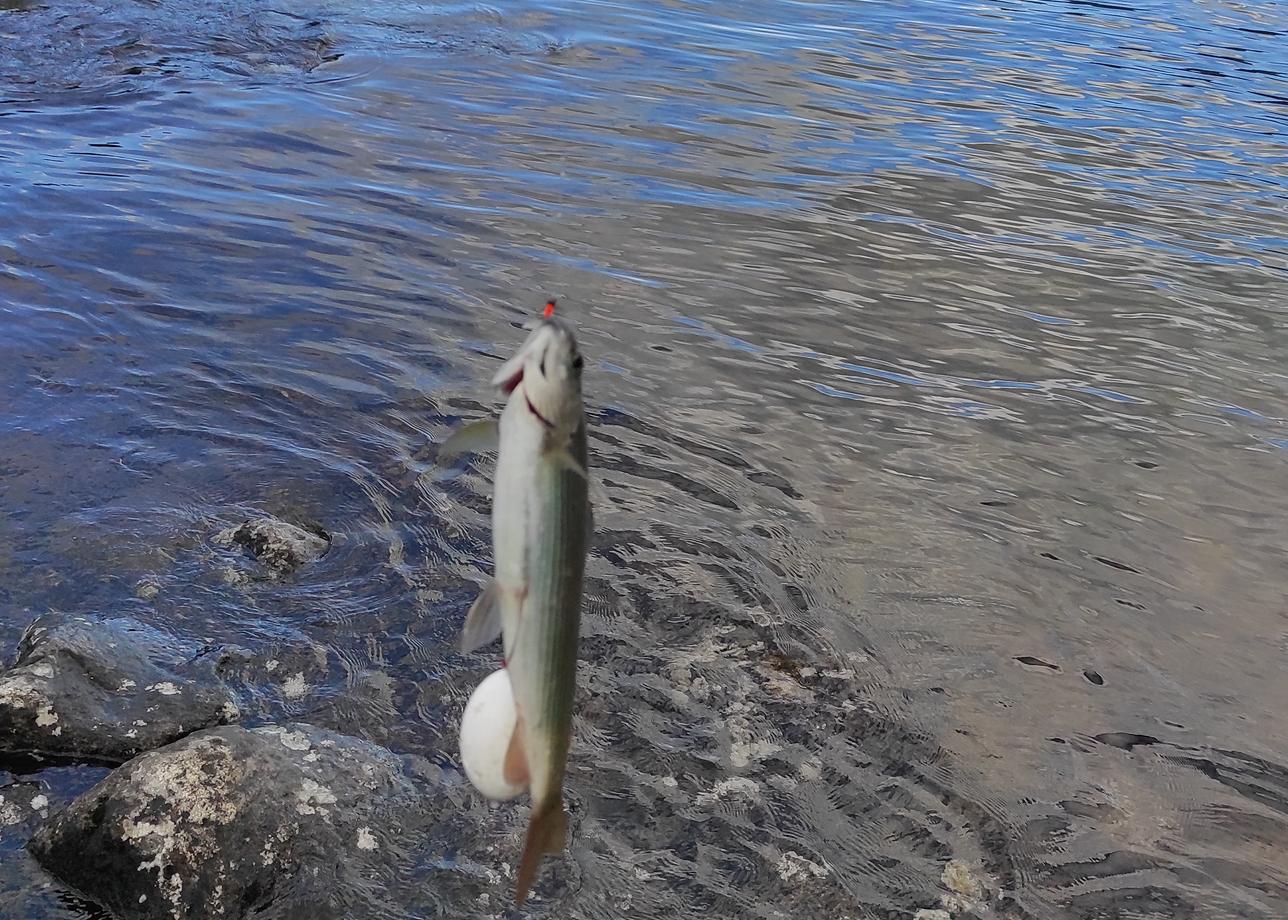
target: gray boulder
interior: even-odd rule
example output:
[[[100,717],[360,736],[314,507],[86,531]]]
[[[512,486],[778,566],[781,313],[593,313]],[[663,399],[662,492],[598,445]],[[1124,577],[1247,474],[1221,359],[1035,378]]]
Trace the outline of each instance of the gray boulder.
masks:
[[[239,713],[233,695],[216,673],[214,658],[134,620],[123,618],[99,620],[77,617],[40,617],[24,634],[14,667],[0,675],[0,761],[23,764],[66,763],[121,763],[142,752],[162,746],[200,728],[235,720]]]
[[[241,547],[263,566],[271,578],[280,578],[290,575],[306,564],[315,561],[327,552],[331,544],[331,536],[319,528],[306,528],[271,517],[265,517],[247,521],[216,534],[215,542],[220,545]]]
[[[375,884],[375,879],[408,858],[425,831],[449,805],[442,794],[427,795],[402,758],[377,745],[300,723],[254,729],[227,727],[206,730],[127,763],[39,828],[27,848],[50,873],[124,920],[239,918],[265,910],[310,918],[389,916],[392,905],[382,898],[397,895],[397,885]]]

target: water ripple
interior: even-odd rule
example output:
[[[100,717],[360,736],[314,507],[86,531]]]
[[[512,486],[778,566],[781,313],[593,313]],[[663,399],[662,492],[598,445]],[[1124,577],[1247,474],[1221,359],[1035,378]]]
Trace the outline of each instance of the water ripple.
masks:
[[[32,613],[51,608],[132,615],[187,637],[227,645],[252,719],[305,718],[421,755],[455,777],[455,719],[491,658],[455,654],[454,633],[488,567],[489,460],[435,461],[449,428],[491,410],[484,382],[547,295],[578,323],[585,352],[599,523],[590,564],[572,799],[575,844],[537,903],[552,916],[910,916],[1276,918],[1288,888],[1277,853],[1287,846],[1282,611],[1288,228],[1284,146],[1288,22],[1280,5],[1212,0],[855,3],[524,0],[502,8],[379,0],[373,4],[112,3],[0,3],[0,511],[0,647],[11,648]],[[522,832],[521,809],[493,811],[462,795],[460,811],[372,888],[373,912],[499,915],[494,855]],[[295,581],[267,582],[212,535],[265,510],[326,528],[334,549]],[[52,919],[86,915],[18,859],[0,868],[0,913]],[[1,784],[44,783],[59,802],[98,775],[75,769]]]

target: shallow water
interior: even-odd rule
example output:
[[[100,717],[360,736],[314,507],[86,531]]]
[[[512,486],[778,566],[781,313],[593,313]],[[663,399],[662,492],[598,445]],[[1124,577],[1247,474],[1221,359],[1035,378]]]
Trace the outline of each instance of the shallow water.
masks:
[[[585,626],[580,724],[568,790],[576,825],[570,859],[547,870],[533,914],[578,917],[907,917],[951,899],[944,867],[958,859],[982,887],[960,915],[1041,918],[1279,918],[1288,902],[1288,631],[1283,596],[1288,494],[1288,7],[1272,2],[747,2],[427,4],[108,2],[0,4],[0,645],[8,654],[32,616],[47,609],[132,615],[187,639],[241,645],[264,663],[245,707],[253,719],[299,718],[354,732],[452,769],[459,709],[495,655],[456,656],[451,642],[489,562],[487,462],[434,466],[435,443],[495,402],[483,383],[548,294],[580,325],[592,418],[592,461],[602,482]],[[473,803],[470,829],[446,829],[365,893],[365,910],[397,916],[502,916],[524,812]],[[256,508],[323,527],[337,538],[326,558],[283,583],[246,580],[244,560],[211,538]],[[43,919],[91,915],[24,857],[22,825],[0,829],[0,914]],[[0,779],[42,785],[56,805],[103,775],[100,767]]]

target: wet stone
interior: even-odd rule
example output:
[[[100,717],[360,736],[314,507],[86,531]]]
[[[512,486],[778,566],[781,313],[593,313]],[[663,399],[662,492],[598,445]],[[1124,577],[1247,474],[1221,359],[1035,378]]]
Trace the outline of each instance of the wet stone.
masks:
[[[946,864],[941,877],[941,882],[950,893],[942,898],[943,905],[951,914],[960,914],[971,910],[986,897],[985,887],[967,865],[961,861],[953,859]]]
[[[403,759],[382,747],[300,722],[252,729],[230,726],[206,730],[125,764],[40,827],[27,848],[51,874],[125,920],[246,917],[280,904],[288,905],[294,917],[380,917],[390,906],[368,904],[373,877],[414,848],[451,805]]]
[[[1059,666],[1044,660],[1035,656],[1024,655],[1014,657],[1014,660],[1028,667],[1034,667],[1047,669],[1055,671],[1060,671]]]
[[[216,534],[215,542],[220,545],[235,545],[242,548],[266,569],[271,577],[282,577],[292,574],[305,565],[318,559],[327,552],[331,544],[330,535],[318,527],[306,528],[274,518],[267,517],[247,521]]]
[[[219,670],[224,679],[244,692],[246,720],[276,721],[284,710],[297,714],[300,706],[308,703],[333,681],[327,648],[301,632],[293,631],[278,641],[261,645],[254,649],[230,645],[223,648],[219,658]]]
[[[0,762],[24,766],[52,763],[117,763],[180,738],[193,731],[237,719],[239,711],[232,693],[216,673],[214,656],[195,646],[186,647],[168,635],[129,618],[92,619],[87,617],[50,615],[36,620],[23,636],[14,666],[0,675]]]
[[[0,783],[0,851],[8,839],[20,835],[25,836],[29,827],[49,815],[51,806],[49,797],[38,782],[16,780],[16,779],[6,783]]]

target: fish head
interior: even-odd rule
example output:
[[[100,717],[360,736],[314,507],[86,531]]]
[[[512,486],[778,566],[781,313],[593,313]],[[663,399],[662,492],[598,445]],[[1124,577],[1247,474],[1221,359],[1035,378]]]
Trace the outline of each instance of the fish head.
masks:
[[[550,428],[559,433],[571,434],[581,422],[583,412],[581,382],[583,362],[572,327],[557,317],[550,315],[541,319],[518,352],[498,370],[492,382],[509,396],[518,393],[526,400],[528,408]]]

